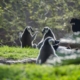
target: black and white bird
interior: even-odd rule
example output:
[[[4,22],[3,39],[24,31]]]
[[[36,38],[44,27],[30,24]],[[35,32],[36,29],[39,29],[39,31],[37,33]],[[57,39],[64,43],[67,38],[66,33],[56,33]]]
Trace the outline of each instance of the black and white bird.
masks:
[[[45,63],[47,59],[48,59],[50,55],[56,56],[58,58],[57,54],[55,53],[55,49],[53,48],[53,44],[55,44],[55,40],[51,37],[47,37],[43,42],[40,48],[40,51],[36,61],[37,64],[41,64]]]

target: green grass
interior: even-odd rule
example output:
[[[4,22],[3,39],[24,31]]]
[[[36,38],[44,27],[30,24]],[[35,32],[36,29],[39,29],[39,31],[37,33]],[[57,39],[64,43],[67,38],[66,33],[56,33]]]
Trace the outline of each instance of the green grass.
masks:
[[[36,49],[31,48],[33,49],[29,48],[23,48],[17,47],[13,47],[3,46],[5,47],[0,47],[0,57],[3,57],[7,59],[21,59],[29,57],[28,58],[34,57],[32,58],[36,57],[37,57],[37,56],[39,52],[39,51],[40,50]]]
[[[31,63],[31,64],[28,63],[24,64],[18,63],[20,64],[14,64],[10,65],[0,64],[0,80],[80,80],[80,65],[66,65],[66,64],[61,66],[57,66],[49,65],[45,64],[47,65],[39,65]],[[22,59],[30,57],[37,57],[37,56],[39,52],[40,51],[36,49],[26,48],[22,48],[24,49],[17,47],[13,47],[3,46],[5,47],[0,47],[0,58],[15,59]]]
[[[19,64],[15,64],[17,65],[1,65],[0,68],[0,80],[80,80],[80,65],[76,65],[75,67],[75,65],[57,66],[53,67],[55,66],[41,65],[29,64],[25,65]]]

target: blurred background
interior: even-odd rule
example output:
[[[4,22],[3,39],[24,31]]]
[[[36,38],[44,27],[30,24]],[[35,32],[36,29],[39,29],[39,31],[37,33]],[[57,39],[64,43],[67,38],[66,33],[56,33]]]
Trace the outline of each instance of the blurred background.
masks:
[[[70,19],[73,17],[80,18],[80,0],[0,0],[0,45],[16,46],[20,46],[19,35],[20,32],[24,32],[22,31],[24,30],[26,26],[32,26],[34,28],[38,28],[40,31],[43,27],[48,26],[52,29],[55,34],[57,38],[58,39],[62,38],[65,34],[73,32],[71,30]],[[38,36],[35,42],[36,42],[36,43],[40,41],[41,34],[38,34]]]

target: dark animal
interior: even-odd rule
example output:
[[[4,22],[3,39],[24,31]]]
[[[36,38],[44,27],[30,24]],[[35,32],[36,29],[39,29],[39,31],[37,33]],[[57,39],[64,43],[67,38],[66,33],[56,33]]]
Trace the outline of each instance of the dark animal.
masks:
[[[43,36],[44,34],[43,39],[44,39],[48,37],[51,37],[56,40],[56,38],[54,34],[50,28],[48,27],[44,27],[42,31]]]
[[[74,18],[72,18],[70,22],[72,25],[72,31],[75,32],[80,32],[80,19]]]
[[[52,37],[55,41],[56,39],[56,38],[54,34],[50,28],[48,27],[44,27],[42,30],[43,37],[41,41],[38,43],[37,47],[39,50],[45,38],[50,37]]]
[[[43,42],[41,48],[40,47],[40,52],[36,61],[37,64],[41,64],[45,63],[47,59],[48,59],[51,54],[56,55],[54,56],[58,57],[55,52],[54,47],[53,49],[53,44],[55,44],[55,40],[51,37],[47,37]]]
[[[29,26],[25,28],[20,39],[21,40],[21,44],[22,48],[25,47],[32,47],[33,41],[35,40],[37,33],[36,31],[33,36],[31,33],[32,32],[34,32],[32,28],[32,27]]]
[[[60,41],[59,40],[55,40],[55,44],[54,42],[53,46],[56,51],[59,46]]]

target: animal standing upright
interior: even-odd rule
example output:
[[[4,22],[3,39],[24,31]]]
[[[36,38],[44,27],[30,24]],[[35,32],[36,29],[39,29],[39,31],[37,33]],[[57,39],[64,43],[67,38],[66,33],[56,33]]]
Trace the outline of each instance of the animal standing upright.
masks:
[[[34,31],[31,26],[27,26],[24,30],[20,39],[21,41],[21,46],[22,48],[27,47],[32,47],[33,41],[34,40],[35,40],[37,33],[36,31],[33,36],[31,33],[31,32],[35,32]]]
[[[55,44],[55,40],[51,37],[47,37],[43,42],[41,46],[39,54],[36,61],[37,64],[41,64],[45,63],[47,59],[48,59],[51,54],[52,54],[57,57],[58,57],[56,53],[55,54],[55,49],[53,48],[53,44]]]
[[[55,41],[56,39],[55,35],[49,27],[44,27],[42,30],[43,37],[40,42],[39,42],[37,46],[39,50],[45,38],[50,37],[52,37]]]

